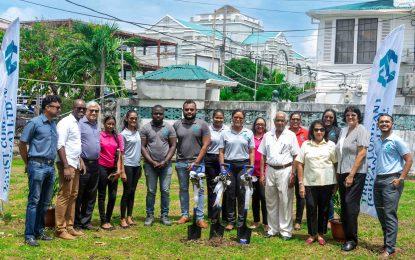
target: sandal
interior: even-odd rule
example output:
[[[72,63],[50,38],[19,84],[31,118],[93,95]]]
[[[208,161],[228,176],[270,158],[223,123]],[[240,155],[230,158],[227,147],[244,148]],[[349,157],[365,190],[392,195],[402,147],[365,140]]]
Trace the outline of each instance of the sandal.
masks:
[[[326,242],[323,237],[320,237],[320,235],[317,239],[319,244],[323,246],[327,243]]]
[[[105,223],[105,224],[101,225],[101,229],[108,231],[110,231],[114,230],[114,227],[109,224],[109,223]],[[110,225],[109,226],[105,226],[103,225],[108,224]]]
[[[129,228],[129,225],[125,219],[123,221],[122,219],[120,224],[121,228],[125,229]]]
[[[315,242],[315,238],[310,236],[305,242],[306,242],[306,244],[310,245]]]

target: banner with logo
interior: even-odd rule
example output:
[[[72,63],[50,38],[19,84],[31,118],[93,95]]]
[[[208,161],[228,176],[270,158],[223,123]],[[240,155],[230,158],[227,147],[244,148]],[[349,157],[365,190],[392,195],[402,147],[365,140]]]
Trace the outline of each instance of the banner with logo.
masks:
[[[20,26],[19,19],[15,19],[9,26],[3,38],[0,56],[0,113],[1,121],[0,144],[0,200],[7,201],[8,197],[11,171],[13,152],[15,131],[16,113],[17,94],[19,74],[19,42]]]
[[[396,93],[402,52],[405,26],[401,25],[392,31],[385,39],[377,51],[372,68],[371,75],[369,82],[367,97],[364,120],[364,125],[370,133],[370,142],[367,154],[368,167],[368,171],[361,201],[361,211],[372,216],[376,216],[376,211],[374,205],[374,197],[373,192],[374,182],[376,175],[375,169],[376,165],[376,157],[374,149],[375,141],[380,138],[380,132],[377,127],[377,121],[379,114],[384,113],[392,114]]]

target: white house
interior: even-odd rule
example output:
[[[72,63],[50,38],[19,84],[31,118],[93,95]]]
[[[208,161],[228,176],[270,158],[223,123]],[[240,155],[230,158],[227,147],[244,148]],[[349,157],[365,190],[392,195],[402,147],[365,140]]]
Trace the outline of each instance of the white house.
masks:
[[[410,7],[394,5],[394,0],[380,0],[368,2],[342,5],[309,11],[307,14],[311,17],[313,23],[318,23],[317,57],[316,68],[322,71],[318,72],[315,94],[315,102],[337,104],[348,103],[365,104],[371,66],[378,47],[389,32],[401,24],[405,24],[405,36],[402,61],[399,78],[397,95],[395,105],[415,104],[414,85],[413,81],[409,80],[413,74],[414,70],[415,41],[414,37],[415,33],[413,20],[414,16]],[[329,72],[340,72],[336,75]]]
[[[1,18],[0,19],[0,30],[4,30],[2,31],[6,30],[11,22],[5,19]]]

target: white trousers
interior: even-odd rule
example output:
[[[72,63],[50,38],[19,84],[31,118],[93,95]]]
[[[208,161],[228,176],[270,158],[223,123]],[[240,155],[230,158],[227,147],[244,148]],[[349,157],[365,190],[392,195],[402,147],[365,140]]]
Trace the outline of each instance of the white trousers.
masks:
[[[288,188],[289,181],[291,170],[291,166],[280,170],[276,170],[271,167],[267,167],[266,174],[265,196],[268,215],[268,224],[270,228],[267,234],[276,235],[279,233],[283,236],[290,237],[292,236],[292,229],[293,215],[292,217],[293,206],[294,188]]]

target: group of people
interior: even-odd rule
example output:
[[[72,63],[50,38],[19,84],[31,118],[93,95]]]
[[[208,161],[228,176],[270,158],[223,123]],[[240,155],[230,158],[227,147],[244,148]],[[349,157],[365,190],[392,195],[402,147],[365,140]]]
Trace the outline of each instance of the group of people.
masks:
[[[138,114],[133,109],[127,112],[124,119],[122,132],[118,134],[116,130],[116,119],[112,116],[104,117],[102,131],[98,126],[100,107],[95,101],[75,100],[71,113],[56,124],[54,120],[59,114],[62,100],[57,96],[45,96],[42,102],[42,114],[30,120],[24,129],[20,140],[19,149],[26,166],[29,180],[29,192],[26,216],[25,240],[28,245],[38,246],[37,240],[52,240],[44,231],[44,216],[51,199],[54,181],[55,159],[59,177],[59,192],[57,196],[55,213],[56,225],[56,236],[63,239],[73,239],[83,235],[82,229],[92,230],[97,228],[90,224],[97,196],[102,230],[110,230],[114,228],[111,221],[116,199],[119,178],[124,186],[120,209],[121,215],[120,227],[125,228],[135,224],[132,216],[136,186],[143,166],[147,185],[145,226],[151,226],[155,220],[154,207],[158,181],[161,189],[161,207],[160,222],[165,225],[173,224],[169,217],[170,187],[172,172],[172,158],[176,152],[176,170],[179,182],[179,192],[181,216],[177,223],[182,224],[190,221],[189,204],[189,173],[196,165],[204,165],[207,185],[207,214],[212,223],[222,220],[227,223],[226,231],[241,226],[244,222],[245,187],[241,182],[241,176],[250,165],[258,181],[253,183],[252,209],[254,221],[251,228],[257,228],[262,220],[268,238],[279,235],[285,240],[290,240],[294,229],[300,229],[304,206],[306,211],[308,233],[307,244],[315,242],[324,245],[328,222],[334,216],[332,196],[339,190],[341,205],[341,216],[346,238],[341,250],[348,251],[356,248],[358,241],[358,219],[360,203],[367,172],[366,152],[369,146],[369,134],[362,124],[362,115],[358,107],[350,106],[343,112],[343,121],[348,125],[342,129],[338,128],[336,112],[331,109],[324,111],[322,119],[312,122],[308,130],[301,126],[301,113],[295,112],[289,115],[283,112],[277,112],[273,120],[274,128],[267,132],[266,120],[260,117],[255,120],[251,130],[244,124],[245,112],[239,109],[232,111],[231,126],[224,125],[225,112],[219,109],[214,111],[211,124],[196,118],[197,108],[194,100],[186,100],[183,105],[183,118],[171,125],[164,121],[164,108],[158,104],[152,108],[152,120],[138,130]],[[397,235],[397,206],[403,187],[403,182],[412,165],[412,156],[406,144],[396,135],[392,133],[393,117],[383,113],[378,119],[378,126],[383,136],[374,144],[377,158],[374,194],[376,208],[384,236],[384,256],[394,255]],[[214,190],[216,185],[215,179],[221,172],[229,175],[230,184],[226,189],[222,204],[222,217],[214,204],[216,197]],[[204,189],[202,185],[197,193],[198,198],[195,213],[196,224],[203,229],[208,227],[204,214]],[[296,217],[292,215],[294,195],[296,199]]]

